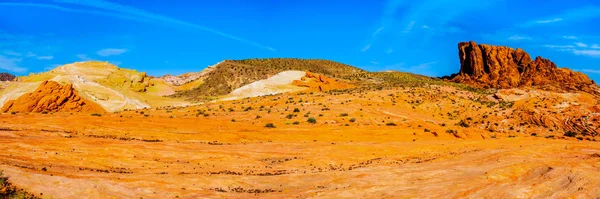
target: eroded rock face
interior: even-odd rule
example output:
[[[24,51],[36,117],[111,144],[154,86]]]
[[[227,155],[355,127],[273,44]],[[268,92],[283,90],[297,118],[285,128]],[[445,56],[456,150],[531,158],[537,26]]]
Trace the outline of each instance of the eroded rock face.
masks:
[[[508,47],[487,45],[483,44],[478,45],[472,41],[470,42],[462,42],[458,45],[461,68],[459,73],[452,76],[449,81],[468,84],[476,87],[485,88],[498,88],[503,89],[521,87],[539,87],[547,90],[560,91],[583,91],[591,93],[597,93],[598,89],[594,82],[588,78],[585,74],[573,71],[563,68],[559,68],[552,62],[539,56],[532,60],[529,54],[521,49],[513,49]]]
[[[44,81],[35,91],[23,95],[15,100],[11,100],[5,103],[1,110],[3,112],[79,112],[89,112],[98,113],[105,112],[103,108],[96,104],[80,97],[77,91],[73,88],[71,84],[61,85],[59,83],[52,81]]]
[[[0,73],[0,81],[13,81],[15,78],[15,76],[11,74],[5,73]]]
[[[303,87],[307,87],[310,89],[321,91],[325,91],[337,89],[341,89],[350,88],[354,86],[348,84],[326,76],[325,75],[317,74],[310,72],[306,72],[306,75],[299,80],[292,81],[294,85]]]

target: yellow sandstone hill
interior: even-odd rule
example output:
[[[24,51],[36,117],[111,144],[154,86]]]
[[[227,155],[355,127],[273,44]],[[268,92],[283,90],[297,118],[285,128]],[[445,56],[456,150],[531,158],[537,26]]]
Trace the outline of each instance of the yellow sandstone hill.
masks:
[[[146,75],[146,73],[133,70],[120,68],[107,62],[89,61],[91,62],[79,62],[63,65],[47,72],[33,74],[16,78],[15,81],[9,83],[4,90],[0,91],[0,104],[5,105],[8,101],[16,99],[25,94],[33,92],[37,88],[45,81],[52,81],[65,84],[70,84],[74,90],[78,91],[79,96],[97,104],[105,110],[111,112],[120,111],[126,109],[136,109],[166,106],[181,106],[190,104],[185,101],[162,96],[166,93],[172,92],[171,88],[165,85],[162,81],[158,81]]]

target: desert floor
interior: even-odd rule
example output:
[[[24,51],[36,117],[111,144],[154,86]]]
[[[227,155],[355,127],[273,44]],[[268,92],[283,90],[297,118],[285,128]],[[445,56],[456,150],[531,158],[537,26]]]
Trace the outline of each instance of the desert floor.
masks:
[[[236,101],[213,103],[187,108],[127,111],[100,115],[63,113],[45,114],[0,114],[0,167],[15,185],[46,198],[332,198],[597,198],[600,194],[600,145],[594,141],[559,138],[526,134],[491,133],[475,128],[464,128],[455,126],[456,121],[397,102],[378,102],[375,96],[337,97],[305,97],[300,104],[297,95],[262,97],[256,103],[249,99]],[[455,128],[460,133],[446,133],[447,128]],[[311,116],[318,121],[314,124],[306,122]],[[325,102],[329,103],[329,109],[322,108]],[[270,122],[276,128],[266,128]],[[452,125],[438,125],[444,122]]]

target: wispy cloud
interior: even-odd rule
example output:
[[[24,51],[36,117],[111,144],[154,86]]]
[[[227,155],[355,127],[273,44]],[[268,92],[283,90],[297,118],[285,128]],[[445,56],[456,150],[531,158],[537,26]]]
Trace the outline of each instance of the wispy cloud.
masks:
[[[544,47],[554,49],[558,51],[569,52],[574,54],[577,55],[585,56],[594,57],[600,58],[600,50],[600,46],[599,46],[595,44],[590,46],[590,45],[584,43],[578,42],[574,44],[577,46],[569,45],[544,45]]]
[[[558,22],[564,20],[561,18],[553,18],[555,19],[539,20],[535,21],[535,23],[540,24],[545,24]]]
[[[414,21],[410,21],[406,27],[403,31],[404,33],[408,33],[411,32],[411,31],[413,28],[416,22]]]
[[[445,0],[423,0],[419,1],[397,0],[388,0],[385,4],[384,10],[380,19],[375,27],[386,27],[386,34],[379,34],[381,38],[385,36],[387,41],[391,40],[400,45],[407,43],[415,44],[420,42],[420,46],[424,46],[432,37],[443,34],[450,34],[463,31],[456,19],[464,15],[469,12],[478,10],[489,7],[502,0],[486,0],[488,1],[472,0],[455,1]],[[372,37],[367,41],[373,47],[377,47],[379,37]],[[387,46],[390,42],[385,42]]]
[[[561,51],[570,51],[574,49],[574,46],[570,45],[544,45],[544,47],[555,49]]]
[[[378,64],[380,63],[376,61],[372,61],[369,63],[377,65]]]
[[[371,48],[371,44],[368,44],[360,50],[363,52],[365,52]]]
[[[390,48],[391,49],[386,50],[386,53],[389,54],[393,53],[394,51],[394,50]]]
[[[577,70],[585,73],[594,74],[600,75],[600,70],[594,69],[579,69]]]
[[[532,38],[528,36],[512,35],[514,36],[509,37],[508,39],[513,41],[528,40],[532,40]]]
[[[373,34],[373,36],[377,36],[380,32],[384,30],[385,27],[381,27],[377,29]]]
[[[573,50],[573,53],[577,55],[581,55],[593,57],[600,57],[600,50]]]
[[[183,21],[138,9],[134,7],[126,6],[111,2],[102,0],[54,0],[54,2],[58,3],[75,5],[84,7],[104,10],[104,11],[88,9],[75,9],[63,7],[58,5],[35,3],[22,3],[0,2],[0,6],[21,6],[38,7],[54,9],[66,12],[81,13],[113,17],[123,19],[147,23],[156,24],[159,22],[193,28],[205,31],[250,45],[271,51],[277,51],[274,48],[252,41],[228,34],[214,29]]]
[[[100,56],[106,57],[107,56],[120,55],[128,51],[127,49],[108,48],[107,48],[105,49],[104,49],[97,51],[97,54]]]
[[[575,36],[562,36],[562,38],[567,39],[573,40],[577,40],[579,38]]]
[[[18,66],[18,62],[22,61],[21,60],[21,59],[12,58],[8,58],[4,56],[0,55],[0,69],[12,72],[18,73],[22,73],[27,71],[27,69],[22,67]]]
[[[524,26],[545,25],[554,24],[558,22],[565,22],[578,21],[587,20],[600,17],[600,7],[596,6],[586,6],[568,10],[563,12],[556,15],[547,17],[541,20],[538,20],[524,24]]]
[[[51,60],[55,57],[53,56],[37,56],[36,58],[40,60]]]
[[[22,56],[22,54],[11,50],[5,50],[1,52],[3,53],[2,54],[9,56],[13,56],[18,57]]]
[[[575,45],[579,47],[584,48],[588,47],[588,45],[584,43],[578,42],[576,42]]]

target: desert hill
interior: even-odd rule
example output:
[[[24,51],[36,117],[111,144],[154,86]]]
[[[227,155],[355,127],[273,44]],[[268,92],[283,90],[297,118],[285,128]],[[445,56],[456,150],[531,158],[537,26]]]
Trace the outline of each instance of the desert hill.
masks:
[[[554,63],[547,59],[538,56],[532,61],[530,55],[521,49],[516,49],[500,46],[495,46],[483,44],[478,45],[472,41],[470,42],[462,42],[458,44],[459,53],[459,57],[461,65],[459,73],[452,76],[449,81],[468,84],[476,87],[487,88],[496,88],[505,89],[521,87],[535,87],[547,90],[558,91],[583,91],[591,93],[598,93],[598,88],[593,81],[588,78],[585,74],[579,72],[575,72],[565,68],[558,68]]]
[[[193,100],[204,100],[212,97],[224,95],[228,94],[234,90],[248,84],[271,77],[279,73],[286,71],[308,71],[342,79],[350,79],[355,75],[367,72],[361,69],[347,65],[331,61],[323,60],[297,59],[285,58],[271,58],[269,59],[228,60],[226,60],[206,69],[199,77],[202,82],[197,87],[179,92],[172,96]],[[192,84],[199,80],[191,80]]]
[[[44,82],[49,81],[72,85],[73,89],[78,91],[80,97],[100,106],[105,110],[112,112],[127,109],[137,109],[161,106],[178,105],[186,105],[190,103],[180,100],[161,96],[162,93],[169,92],[170,87],[162,85],[162,82],[149,77],[145,73],[127,69],[123,69],[106,62],[100,62],[92,61],[90,62],[79,62],[63,65],[46,72],[17,77],[14,81],[9,83],[4,90],[0,91],[0,104],[6,104],[8,101],[16,99],[25,94],[33,92]]]

